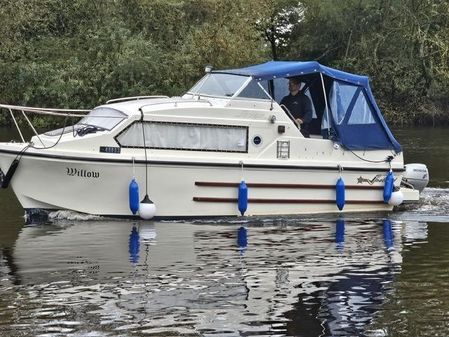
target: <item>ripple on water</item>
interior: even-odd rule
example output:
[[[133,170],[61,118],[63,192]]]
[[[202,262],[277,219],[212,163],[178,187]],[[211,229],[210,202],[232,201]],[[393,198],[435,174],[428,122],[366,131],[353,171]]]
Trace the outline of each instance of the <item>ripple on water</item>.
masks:
[[[400,211],[392,214],[392,218],[404,221],[415,221],[438,222],[449,222],[449,188],[430,188],[428,187],[422,192],[420,201],[416,204],[403,205],[399,209]]]
[[[285,219],[255,218],[233,223],[200,221],[194,224],[186,222],[158,222],[154,223],[98,221],[65,222],[42,226],[23,228],[14,248],[15,270],[11,269],[11,263],[2,258],[2,277],[11,274],[18,280],[17,285],[0,283],[2,294],[0,302],[0,332],[12,336],[32,334],[54,336],[99,336],[184,335],[190,336],[291,335],[304,335],[306,326],[309,335],[363,335],[366,328],[372,336],[383,334],[384,326],[369,328],[394,292],[406,264],[401,255],[428,243],[429,228],[418,221],[408,224],[400,221],[386,222],[381,219],[348,219],[337,224],[328,217],[301,219],[286,217]],[[412,270],[408,273],[416,284],[429,289],[420,293],[422,297],[405,291],[399,298],[405,300],[412,295],[414,307],[424,300],[428,312],[441,313],[441,302],[437,301],[431,284],[423,283],[419,273]],[[418,270],[430,266],[415,260]],[[442,276],[436,280],[444,284],[446,278]]]

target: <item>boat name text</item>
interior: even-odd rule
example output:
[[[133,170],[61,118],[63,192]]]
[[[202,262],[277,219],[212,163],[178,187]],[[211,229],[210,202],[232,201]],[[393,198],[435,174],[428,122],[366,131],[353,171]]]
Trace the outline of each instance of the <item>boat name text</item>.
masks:
[[[99,178],[100,174],[99,172],[91,171],[85,169],[71,168],[67,167],[67,175],[70,176],[74,176],[86,178]]]

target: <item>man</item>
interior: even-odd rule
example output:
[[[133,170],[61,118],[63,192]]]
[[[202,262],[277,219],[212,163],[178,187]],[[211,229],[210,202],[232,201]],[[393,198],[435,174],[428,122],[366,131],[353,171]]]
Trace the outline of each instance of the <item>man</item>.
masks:
[[[309,138],[310,134],[309,128],[313,115],[312,103],[310,99],[304,93],[304,91],[301,91],[301,81],[297,78],[290,78],[289,81],[289,85],[288,85],[290,94],[286,96],[281,100],[280,104],[286,108],[294,118],[294,122],[296,123],[304,137]]]

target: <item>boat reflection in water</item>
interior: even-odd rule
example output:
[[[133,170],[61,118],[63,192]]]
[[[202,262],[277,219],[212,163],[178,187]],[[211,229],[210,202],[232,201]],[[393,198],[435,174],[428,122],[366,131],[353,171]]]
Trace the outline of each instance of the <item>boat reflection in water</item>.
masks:
[[[297,219],[285,218],[280,220],[260,219],[212,223],[202,222],[196,223],[88,221],[74,223],[64,222],[23,228],[16,242],[11,259],[4,259],[2,269],[9,269],[1,284],[3,297],[0,307],[3,316],[11,315],[18,309],[22,315],[9,327],[3,326],[0,330],[11,335],[32,333],[102,333],[106,331],[132,335],[141,333],[195,335],[280,335],[315,336],[363,335],[368,331],[375,312],[380,310],[397,274],[401,269],[402,241],[426,240],[426,223],[413,223],[410,230],[408,224],[387,220],[316,220],[299,223]]]

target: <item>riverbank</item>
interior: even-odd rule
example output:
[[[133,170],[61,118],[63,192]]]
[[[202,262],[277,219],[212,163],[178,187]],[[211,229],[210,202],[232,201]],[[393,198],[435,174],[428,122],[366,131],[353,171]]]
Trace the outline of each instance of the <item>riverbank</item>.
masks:
[[[441,126],[449,126],[449,101],[445,100],[438,100],[424,99],[412,102],[408,101],[398,102],[385,102],[381,99],[378,99],[378,104],[385,118],[390,126],[397,127],[424,126],[438,127]]]

